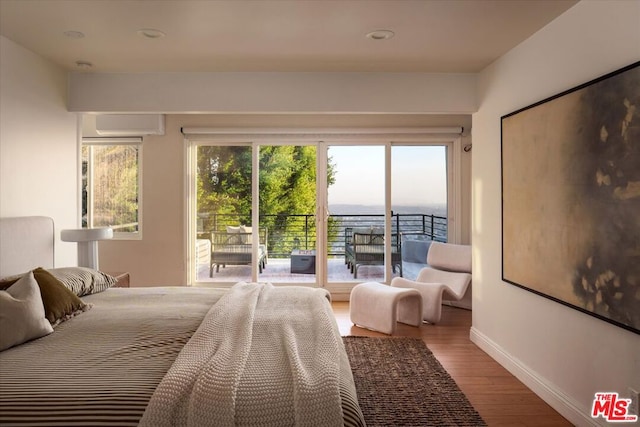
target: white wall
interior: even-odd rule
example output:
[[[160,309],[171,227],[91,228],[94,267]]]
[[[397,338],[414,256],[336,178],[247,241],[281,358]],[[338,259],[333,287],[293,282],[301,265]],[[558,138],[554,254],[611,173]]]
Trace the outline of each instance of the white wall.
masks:
[[[53,64],[0,35],[0,217],[35,215],[51,216],[55,221],[57,234],[55,262],[57,266],[77,265],[76,244],[59,242],[59,230],[63,228],[74,228],[78,225],[77,154],[77,115],[68,112],[66,106],[67,73]]]
[[[501,116],[640,60],[640,1],[626,1],[585,1],[578,4],[483,71],[480,75],[478,97],[480,109],[473,117],[473,170],[472,174],[473,212],[472,236],[474,255],[473,320],[472,339],[509,369],[573,423],[583,425],[593,423],[589,415],[595,391],[616,391],[627,397],[628,385],[640,390],[640,336],[501,281],[501,201],[500,120]]]
[[[477,103],[475,98],[476,74],[390,73],[298,73],[294,72],[230,73],[70,73],[69,111],[86,112],[244,113],[404,113],[469,114],[476,111]]]

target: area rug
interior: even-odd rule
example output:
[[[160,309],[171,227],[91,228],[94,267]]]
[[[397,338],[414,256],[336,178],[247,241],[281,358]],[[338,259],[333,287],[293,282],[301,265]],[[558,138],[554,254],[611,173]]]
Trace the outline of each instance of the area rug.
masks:
[[[368,426],[487,426],[451,377],[433,355],[421,339],[411,338],[382,338],[349,336],[343,338],[352,369],[359,402]]]

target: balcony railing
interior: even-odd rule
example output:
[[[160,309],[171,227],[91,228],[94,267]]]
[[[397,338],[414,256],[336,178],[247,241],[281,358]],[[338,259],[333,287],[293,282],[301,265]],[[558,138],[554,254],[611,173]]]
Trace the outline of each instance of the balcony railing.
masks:
[[[289,258],[293,249],[316,249],[316,228],[315,215],[307,214],[283,214],[281,215],[261,215],[259,220],[261,228],[267,227],[268,231],[268,252],[270,258]],[[400,233],[403,240],[425,239],[446,242],[447,238],[447,218],[441,216],[425,214],[402,214],[392,213],[392,233]],[[333,257],[342,257],[345,253],[345,230],[371,227],[384,229],[384,214],[369,214],[351,215],[331,215],[328,221],[329,247],[328,256]],[[200,213],[198,219],[198,232],[200,237],[209,238],[211,232],[226,231],[227,226],[247,225],[251,223],[251,215],[225,214],[204,214]]]

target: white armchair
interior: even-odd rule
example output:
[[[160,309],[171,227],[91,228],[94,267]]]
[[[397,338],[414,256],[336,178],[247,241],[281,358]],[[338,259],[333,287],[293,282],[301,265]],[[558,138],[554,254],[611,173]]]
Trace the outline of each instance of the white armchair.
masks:
[[[422,316],[423,320],[434,324],[440,321],[443,296],[456,300],[463,299],[471,283],[471,246],[445,243],[433,242],[430,247],[427,257],[428,267],[423,268],[415,281],[410,280],[399,277],[394,278],[391,283],[391,287],[410,288],[418,290],[422,296],[423,302]]]

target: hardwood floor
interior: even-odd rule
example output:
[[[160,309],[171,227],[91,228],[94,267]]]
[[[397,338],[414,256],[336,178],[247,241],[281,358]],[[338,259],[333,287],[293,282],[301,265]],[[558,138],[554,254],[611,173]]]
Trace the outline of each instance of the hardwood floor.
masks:
[[[469,334],[471,323],[471,311],[451,307],[443,306],[442,321],[437,325],[424,324],[420,329],[399,323],[396,336],[420,337],[453,378],[472,404],[489,426],[507,426],[511,427],[522,426],[572,426],[569,422],[536,395],[505,369],[469,340]],[[340,331],[342,335],[381,336],[385,335],[354,326],[349,319],[349,303],[334,301],[332,305]]]

